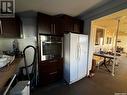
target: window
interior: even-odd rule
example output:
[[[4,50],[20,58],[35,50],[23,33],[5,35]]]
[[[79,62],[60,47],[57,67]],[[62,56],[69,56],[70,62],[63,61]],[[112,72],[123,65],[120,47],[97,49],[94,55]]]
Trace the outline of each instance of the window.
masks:
[[[107,41],[106,44],[111,44],[112,42],[112,38],[111,37],[107,37]]]

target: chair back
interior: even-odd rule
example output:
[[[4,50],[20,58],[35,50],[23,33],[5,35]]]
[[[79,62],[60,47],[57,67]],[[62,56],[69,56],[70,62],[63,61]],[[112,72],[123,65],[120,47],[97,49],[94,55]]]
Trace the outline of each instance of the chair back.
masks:
[[[26,46],[23,51],[23,56],[24,56],[25,70],[26,71],[26,74],[29,80],[31,80],[30,74],[36,74],[36,48],[33,46],[31,45]],[[32,53],[32,51],[35,51]],[[31,62],[30,59],[32,59]],[[29,51],[27,52],[27,51]],[[28,53],[28,52],[30,52]],[[30,63],[29,63],[30,62]]]

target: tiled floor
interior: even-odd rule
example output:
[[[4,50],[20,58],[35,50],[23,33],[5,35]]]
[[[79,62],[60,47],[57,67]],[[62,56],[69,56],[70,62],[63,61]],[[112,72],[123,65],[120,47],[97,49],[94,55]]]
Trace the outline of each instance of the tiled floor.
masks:
[[[114,67],[116,68],[115,74],[116,73],[114,77],[109,73],[106,70],[105,72],[105,68],[102,68],[98,70],[97,71],[94,77],[90,78],[85,78],[71,85],[67,85],[63,82],[61,81],[57,83],[51,85],[47,87],[39,88],[37,88],[34,92],[33,90],[32,95],[114,95],[114,93],[119,92],[119,93],[126,92],[127,94],[127,57],[123,56],[121,56],[120,61],[120,62],[119,66]]]

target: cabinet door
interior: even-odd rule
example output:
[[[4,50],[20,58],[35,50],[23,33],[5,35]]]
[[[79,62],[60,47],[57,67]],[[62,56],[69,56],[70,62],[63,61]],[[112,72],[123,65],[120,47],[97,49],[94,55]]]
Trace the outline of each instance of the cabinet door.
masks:
[[[38,22],[38,32],[41,34],[52,34],[52,32],[51,32],[53,27],[52,23],[52,19],[51,16],[45,14],[39,13],[38,12],[38,16],[37,20],[38,18],[37,24]]]
[[[74,32],[77,33],[83,33],[83,21],[81,20],[75,19],[74,22]]]
[[[0,19],[1,21],[1,32],[0,30],[1,34],[1,37],[12,38],[20,38],[21,30],[21,23],[20,19],[16,17],[17,18],[4,18]]]
[[[62,59],[54,59],[45,61],[39,63],[39,68],[38,66],[39,70],[39,80],[40,84],[45,85],[46,85],[50,83],[54,82],[59,79],[62,78],[62,69],[63,71],[62,66],[63,62]]]
[[[72,32],[73,32],[73,21],[72,17],[65,15],[64,14],[61,18],[63,19],[63,23],[64,31],[65,33]]]
[[[64,23],[63,28],[64,26],[64,32],[66,33],[70,32],[81,33],[83,32],[83,21],[79,19],[66,15],[64,15],[60,17],[62,18]]]
[[[63,77],[63,58],[59,58],[61,59],[58,59],[57,66],[58,75],[57,73],[58,79],[64,78]]]
[[[80,23],[76,22],[75,24],[74,22],[74,32],[76,33],[80,33]]]
[[[64,31],[65,33],[72,32],[73,32],[73,23],[70,21],[66,20],[66,22],[64,24]]]
[[[49,80],[49,71],[50,73],[49,69],[50,70],[49,66],[49,62],[47,61],[42,61],[44,62],[40,62],[38,65],[39,75],[39,85],[42,86],[40,85],[44,85],[48,84]]]
[[[63,23],[62,19],[55,17],[53,17],[53,23],[54,25],[53,30],[55,35],[63,35],[64,33]]]

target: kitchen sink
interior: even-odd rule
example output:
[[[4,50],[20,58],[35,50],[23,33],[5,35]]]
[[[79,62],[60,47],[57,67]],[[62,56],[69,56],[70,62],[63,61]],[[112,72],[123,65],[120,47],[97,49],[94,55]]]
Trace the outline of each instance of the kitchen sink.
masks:
[[[7,65],[8,64],[12,63],[15,58],[15,56],[2,55],[0,55],[0,68],[1,68]]]

